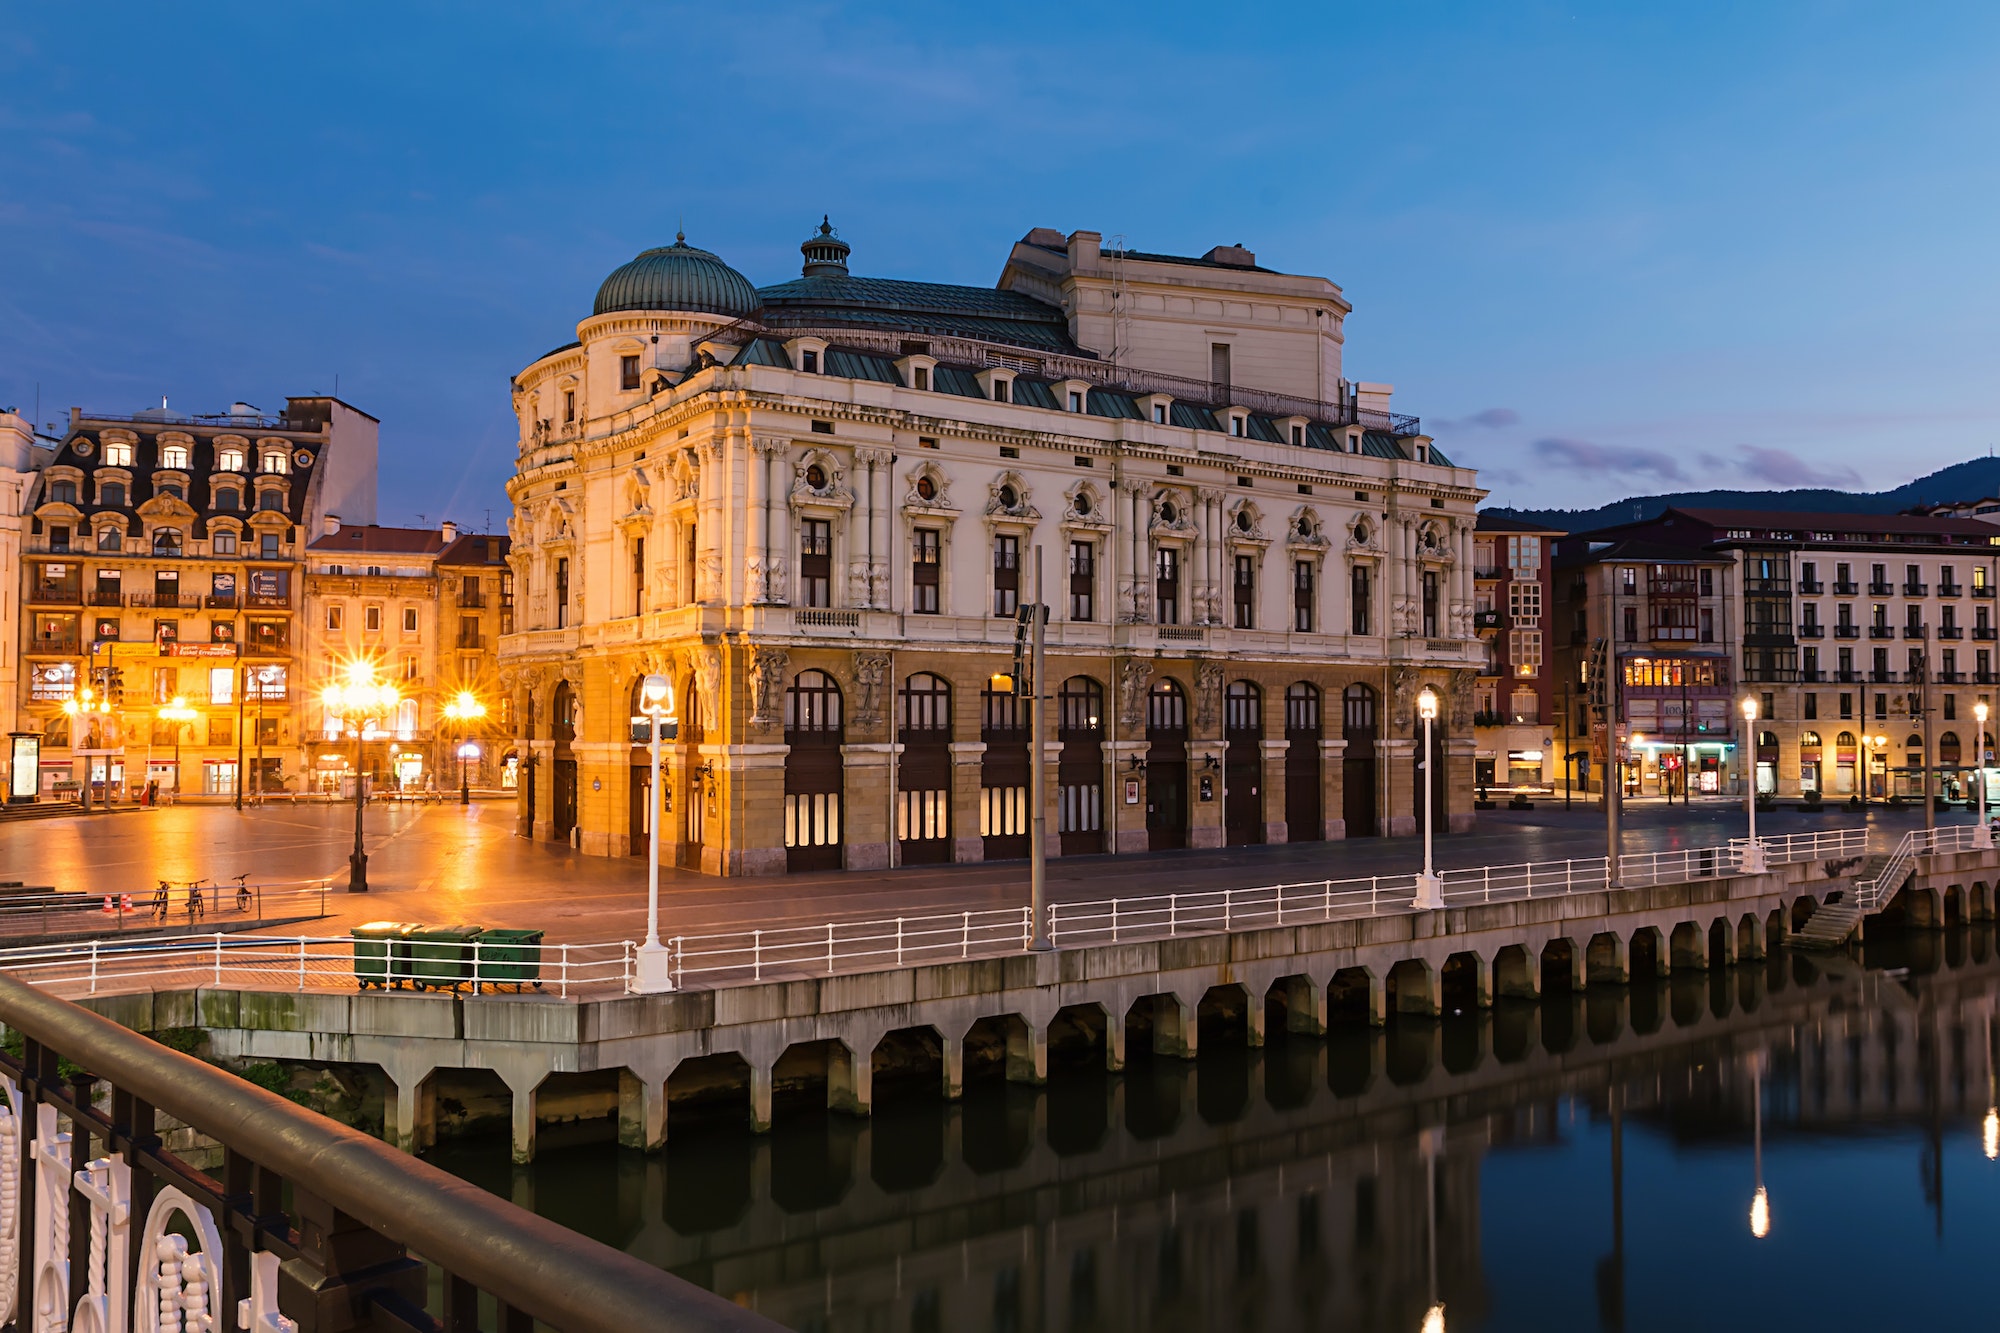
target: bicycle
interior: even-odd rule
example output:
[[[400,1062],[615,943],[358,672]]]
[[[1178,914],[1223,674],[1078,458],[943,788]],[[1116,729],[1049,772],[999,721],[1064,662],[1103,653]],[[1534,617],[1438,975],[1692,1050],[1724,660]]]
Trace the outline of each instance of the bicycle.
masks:
[[[203,917],[205,910],[202,892],[203,883],[199,881],[190,881],[188,887],[186,907],[189,925]]]
[[[233,877],[238,886],[235,896],[236,910],[240,913],[248,912],[252,906],[254,895],[246,884],[248,872]]]
[[[153,915],[155,919],[163,923],[167,920],[170,910],[170,883],[162,878],[159,882],[153,901]]]

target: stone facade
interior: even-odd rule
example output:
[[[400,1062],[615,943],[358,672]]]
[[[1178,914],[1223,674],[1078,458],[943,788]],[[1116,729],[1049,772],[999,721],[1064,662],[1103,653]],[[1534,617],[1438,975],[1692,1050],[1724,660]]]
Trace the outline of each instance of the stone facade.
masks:
[[[512,384],[521,430],[511,533],[518,622],[499,653],[523,764],[520,831],[606,856],[645,851],[647,751],[631,742],[639,679],[656,670],[673,680],[680,729],[663,758],[663,859],[719,875],[1025,856],[1030,755],[1025,705],[990,682],[1013,668],[1019,608],[1033,602],[1038,552],[1048,617],[1045,709],[1051,855],[1416,831],[1415,697],[1426,682],[1442,693],[1440,806],[1455,828],[1471,821],[1474,478],[1387,406],[1389,389],[1339,379],[1344,301],[1329,281],[1268,272],[1238,249],[1193,259],[1102,251],[1094,234],[1029,233],[993,290],[851,278],[830,228],[807,243],[807,278],[755,293],[716,257],[681,244],[645,254],[609,279],[577,342],[531,363]],[[1157,372],[1109,360],[1115,348],[1181,347]],[[1126,309],[1113,321],[1085,319],[1094,302]]]
[[[1476,782],[1483,791],[1552,789],[1563,773],[1564,751],[1558,743],[1564,699],[1558,698],[1554,657],[1555,607],[1551,577],[1557,530],[1482,513],[1475,534],[1475,624],[1485,651],[1475,696]]]

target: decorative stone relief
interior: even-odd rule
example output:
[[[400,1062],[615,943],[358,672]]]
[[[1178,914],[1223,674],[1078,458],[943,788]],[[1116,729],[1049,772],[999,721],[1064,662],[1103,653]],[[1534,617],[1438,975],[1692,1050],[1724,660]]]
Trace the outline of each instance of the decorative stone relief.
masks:
[[[1151,665],[1142,659],[1128,658],[1118,664],[1118,684],[1120,703],[1120,724],[1130,734],[1144,725],[1146,692],[1152,673]]]
[[[853,665],[858,697],[853,712],[853,719],[858,729],[871,731],[881,723],[883,712],[883,683],[889,667],[889,658],[886,653],[872,652],[859,652],[854,655]]]
[[[1323,551],[1329,547],[1329,543],[1318,515],[1310,506],[1300,506],[1291,517],[1287,526],[1287,540],[1293,547],[1306,548]]]
[[[1471,669],[1459,669],[1452,672],[1449,690],[1451,703],[1450,722],[1452,728],[1462,730],[1472,725],[1474,693],[1478,673]]]
[[[1392,676],[1392,725],[1400,731],[1412,727],[1415,697],[1421,686],[1421,674],[1416,668],[1403,666],[1396,668]]]
[[[753,730],[768,730],[780,724],[783,691],[789,660],[788,653],[781,649],[761,646],[753,649],[750,677],[752,712],[748,723]]]
[[[1186,493],[1172,489],[1161,489],[1152,497],[1148,534],[1169,534],[1192,538],[1197,535],[1191,515],[1192,501]]]
[[[1196,721],[1199,728],[1205,732],[1214,727],[1218,713],[1224,675],[1223,664],[1213,661],[1201,661],[1196,668]]]
[[[793,464],[794,478],[789,500],[795,505],[815,505],[843,508],[851,507],[855,498],[846,485],[846,468],[834,454],[824,449],[810,449]]]
[[[989,483],[989,499],[984,511],[986,517],[1010,519],[1029,524],[1039,521],[1041,515],[1030,501],[1030,492],[1026,482],[1020,473],[1012,471],[1002,473]]]
[[[913,515],[955,515],[958,511],[949,498],[949,477],[939,468],[926,460],[907,475],[908,488],[902,502],[904,510]]]
[[[704,645],[693,653],[693,666],[697,684],[702,726],[706,735],[716,737],[719,730],[719,704],[721,685],[721,653],[718,647]]]

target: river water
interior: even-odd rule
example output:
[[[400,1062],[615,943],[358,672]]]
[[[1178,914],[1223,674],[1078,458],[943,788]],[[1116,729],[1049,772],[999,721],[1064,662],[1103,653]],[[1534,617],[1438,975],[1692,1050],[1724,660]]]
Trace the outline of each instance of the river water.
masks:
[[[1133,1055],[1123,1074],[1053,1069],[1047,1087],[974,1083],[956,1105],[918,1091],[878,1088],[872,1119],[782,1105],[772,1134],[676,1120],[669,1148],[657,1156],[616,1148],[610,1122],[546,1128],[533,1166],[510,1167],[504,1138],[450,1142],[430,1154],[444,1168],[801,1330],[883,1333],[1223,1330],[1449,1330],[1815,1330],[1992,1327],[1995,1298],[1986,1258],[2000,1229],[2000,1123],[1992,1118],[1999,967],[1990,926],[1873,945],[1866,960],[1780,956],[1764,964],[1427,1020],[1392,1017],[1387,1029],[1340,1027],[1324,1040],[1274,1032],[1261,1050],[1206,1031],[1196,1062]]]

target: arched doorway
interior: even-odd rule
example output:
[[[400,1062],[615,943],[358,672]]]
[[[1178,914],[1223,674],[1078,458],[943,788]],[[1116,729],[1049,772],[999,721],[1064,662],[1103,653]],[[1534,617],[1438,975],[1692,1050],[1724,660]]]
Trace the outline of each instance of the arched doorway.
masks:
[[[952,760],[949,748],[952,732],[950,683],[931,673],[916,673],[907,678],[900,690],[898,704],[898,742],[904,747],[898,761],[896,818],[899,859],[905,865],[949,863],[953,854],[950,824]]]
[[[1432,827],[1435,835],[1442,836],[1449,832],[1448,733],[1446,717],[1449,703],[1440,696],[1438,714],[1429,727],[1430,749],[1427,763],[1425,752],[1426,728],[1420,716],[1413,719],[1412,807],[1411,812],[1417,833],[1422,833],[1424,814],[1424,778],[1428,773],[1431,784],[1432,808]]]
[[[1184,848],[1187,844],[1188,784],[1186,696],[1179,685],[1168,678],[1154,683],[1148,697],[1148,752],[1146,774],[1148,849],[1167,850]]]
[[[575,736],[578,711],[574,691],[566,680],[557,685],[550,711],[550,726],[553,745],[554,780],[551,836],[556,840],[568,842],[577,823],[577,769],[572,747]]]
[[[1377,802],[1377,755],[1378,711],[1376,690],[1365,684],[1357,683],[1347,687],[1343,696],[1343,815],[1347,838],[1378,835]]]
[[[1224,735],[1226,746],[1224,772],[1224,815],[1226,845],[1250,845],[1264,842],[1263,802],[1261,793],[1263,724],[1261,691],[1251,682],[1238,680],[1226,686],[1224,696]]]
[[[1285,699],[1285,735],[1288,745],[1285,758],[1287,839],[1292,842],[1323,840],[1324,832],[1321,768],[1322,719],[1320,690],[1308,682],[1296,682],[1287,688]]]
[[[844,737],[842,697],[837,683],[823,671],[807,670],[796,676],[786,694],[785,741],[790,748],[786,757],[784,829],[788,872],[841,869],[843,779],[841,745]]]
[[[1065,856],[1104,852],[1103,813],[1104,759],[1102,745],[1105,736],[1103,688],[1092,678],[1077,675],[1066,680],[1059,690],[1058,738],[1061,744],[1058,769],[1060,853]]]
[[[698,770],[699,749],[705,740],[697,677],[691,672],[679,701],[680,727],[678,739],[681,773],[692,775],[687,785],[681,829],[682,835],[676,863],[690,869],[702,869],[709,794]]]
[[[1027,702],[1010,690],[994,690],[990,684],[982,692],[981,741],[987,746],[981,758],[980,828],[983,858],[987,860],[1016,859],[1029,856],[1031,840],[1029,802],[1029,717]]]
[[[1802,794],[1815,793],[1822,791],[1823,774],[1822,761],[1822,739],[1818,731],[1807,729],[1800,734],[1800,790]]]

